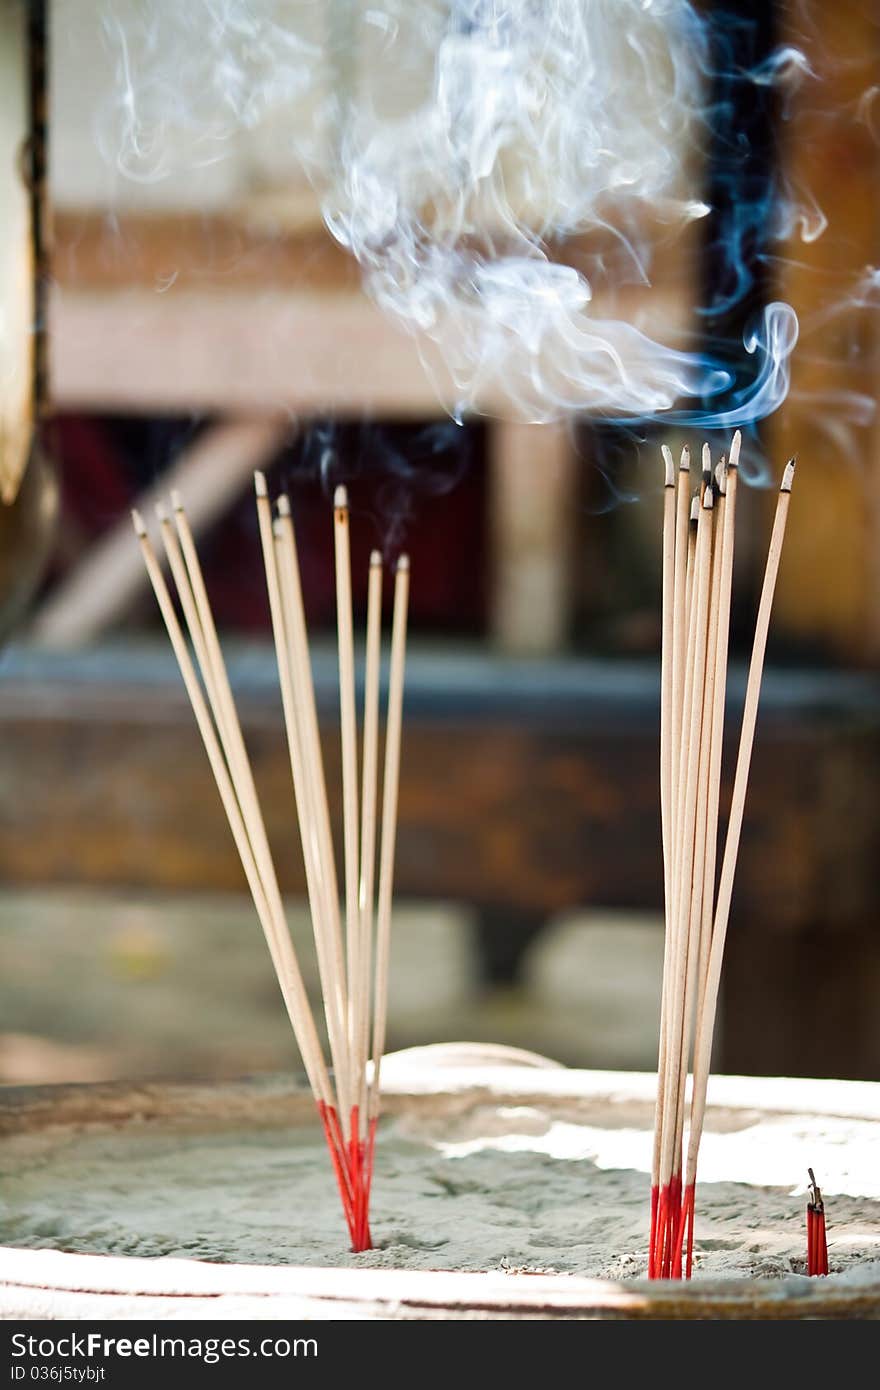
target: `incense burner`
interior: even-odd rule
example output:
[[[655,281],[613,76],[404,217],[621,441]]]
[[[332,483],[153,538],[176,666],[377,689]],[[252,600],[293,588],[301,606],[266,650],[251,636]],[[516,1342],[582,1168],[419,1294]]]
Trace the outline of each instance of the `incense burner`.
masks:
[[[4,1176],[2,1315],[57,1317],[250,1316],[339,1318],[868,1318],[880,1314],[880,1267],[876,1234],[880,1203],[880,1087],[870,1083],[718,1077],[710,1088],[692,1283],[646,1281],[650,1151],[655,1078],[646,1074],[577,1072],[551,1066],[504,1065],[504,1050],[420,1049],[386,1059],[383,1132],[375,1180],[374,1251],[354,1256],[343,1243],[335,1198],[308,1089],[279,1078],[216,1086],[167,1085],[55,1087],[5,1091],[0,1105],[0,1169]],[[807,1162],[821,1173],[828,1216],[830,1279],[806,1279],[804,1210]]]

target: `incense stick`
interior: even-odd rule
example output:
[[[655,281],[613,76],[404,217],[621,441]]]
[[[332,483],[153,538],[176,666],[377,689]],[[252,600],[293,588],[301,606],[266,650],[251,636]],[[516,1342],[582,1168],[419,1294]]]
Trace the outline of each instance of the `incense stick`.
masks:
[[[334,497],[334,526],[342,770],[347,963],[350,1012],[358,978],[359,923],[358,896],[359,879],[357,737],[354,666],[354,651],[350,559],[348,497],[345,487],[337,487]],[[357,1035],[353,1017],[349,1016],[349,1043],[351,1047]]]
[[[162,503],[156,509],[169,564],[193,644],[226,761],[230,781],[260,881],[271,930],[270,951],[275,967],[292,974],[292,988],[301,1001],[305,999],[295,953],[290,961],[292,946],[259,804],[199,564],[180,499],[174,499],[178,535],[182,537],[187,552],[188,567]],[[310,1010],[307,1023],[310,1034],[301,1050],[308,1069],[325,1079],[316,1100],[338,1177],[340,1192],[349,1226],[353,1230],[351,1192],[347,1177],[340,1167],[341,1141],[335,1121],[336,1103],[324,1065]]]
[[[256,502],[273,633],[274,637],[290,763],[299,823],[309,898],[311,906],[327,1028],[339,1102],[336,1115],[344,1120],[348,1113],[349,1090],[345,1041],[345,1006],[344,985],[334,978],[332,961],[328,959],[321,907],[322,899],[313,837],[310,832],[310,811],[288,639],[287,625],[276,553],[271,507],[263,476],[258,473],[255,477]]]
[[[784,471],[757,618],[729,825],[716,900],[715,879],[734,548],[736,489],[741,436],[736,432],[727,462],[723,457],[714,474],[709,446],[703,447],[701,488],[690,509],[698,521],[682,531],[681,473],[674,540],[670,545],[670,506],[664,505],[660,773],[666,920],[652,1184],[648,1272],[650,1277],[681,1277],[685,1248],[687,1277],[691,1274],[696,1164],[702,1130],[722,956],[729,914],[770,616],[793,475],[793,460]],[[687,1161],[683,1164],[686,1082],[689,1068],[693,1074]],[[665,482],[669,486],[671,455],[664,448]],[[668,590],[670,573],[679,581],[670,605]]]
[[[663,518],[660,769],[662,841],[663,845],[665,910],[666,922],[670,920],[671,906],[673,825],[671,804],[673,792],[672,760],[673,672],[676,502],[675,485],[675,464],[670,450],[663,444],[661,451],[665,468]],[[666,1036],[670,962],[669,935],[668,930],[664,935],[663,985],[661,1000],[660,1033],[658,1052],[658,1083],[655,1107],[654,1142],[652,1161],[651,1217],[649,1273],[652,1278],[659,1197],[659,1174],[662,1137],[664,1085],[667,1061]]]
[[[295,535],[288,497],[278,498],[278,519],[273,521],[266,480],[259,472],[253,477],[272,629],[321,988],[335,1083],[331,1081],[289,932],[259,800],[203,574],[182,500],[174,492],[174,528],[163,504],[156,507],[161,538],[196,659],[192,655],[142,517],[132,512],[136,534],[224,807],[321,1118],[354,1251],[371,1248],[368,1212],[388,1003],[388,966],[402,718],[409,560],[402,556],[396,573],[385,760],[375,962],[373,935],[380,687],[382,556],[372,553],[368,583],[366,677],[364,692],[363,808],[357,808],[357,768],[344,770],[357,751],[355,665],[347,508],[338,494],[334,514],[339,624],[339,661],[343,738],[343,808],[346,818],[346,899],[355,884],[355,918],[343,944],[338,884]],[[366,1084],[371,1026],[373,1030],[373,1078]]]
[[[686,1081],[694,1022],[694,1007],[699,961],[699,931],[701,916],[706,823],[708,742],[705,720],[710,620],[714,494],[707,482],[705,465],[700,522],[703,534],[698,539],[698,559],[695,564],[694,661],[690,716],[691,722],[688,758],[688,797],[682,831],[684,850],[680,882],[681,900],[680,904],[679,947],[684,970],[678,1074],[673,1143],[673,1176],[676,1180],[676,1195],[680,1193]],[[679,1274],[680,1238],[676,1235],[671,1270],[673,1278]],[[703,553],[699,558],[699,547],[702,540]],[[682,1217],[679,1212],[676,1233]]]
[[[383,570],[381,553],[375,550],[371,555],[368,589],[367,626],[365,663],[360,860],[359,904],[361,931],[359,997],[363,1004],[359,1020],[358,1059],[363,1075],[363,1087],[360,1098],[361,1115],[366,1119],[366,1066],[369,1054],[371,981],[378,775],[378,746],[381,622]]]
[[[366,1085],[371,1021],[370,1007],[378,761],[382,567],[379,552],[372,553],[369,580],[364,719],[364,796],[358,845],[356,765],[354,779],[354,884],[358,891],[356,918],[347,951],[343,948],[336,870],[293,522],[288,498],[280,497],[274,523],[264,476],[255,475],[258,517],[288,746],[335,1086],[330,1078],[290,936],[259,800],[198,556],[181,498],[174,493],[174,527],[162,503],[157,508],[161,536],[195,656],[194,660],[141,516],[132,513],[140,548],[177,659],[266,940],[324,1130],[354,1251],[370,1249],[369,1201],[379,1096],[379,1076],[387,1019],[387,982],[400,751],[409,564],[405,557],[398,563],[395,591],[384,784],[372,1021],[373,1035],[372,1083]],[[353,628],[346,512],[344,537],[339,535],[339,506],[334,511],[340,603],[340,677],[346,749],[356,751]],[[352,778],[342,795],[351,814]]]
[[[671,615],[667,612],[663,635],[671,641],[671,656],[666,659],[671,672],[671,689],[669,693],[669,727],[667,745],[669,846],[665,890],[666,929],[665,933],[657,1095],[655,1110],[655,1134],[652,1164],[651,1233],[649,1271],[653,1277],[660,1226],[666,1221],[666,1209],[660,1201],[660,1166],[668,1115],[666,1108],[667,1081],[675,1052],[673,1018],[672,983],[676,958],[675,909],[677,844],[679,832],[679,760],[674,753],[679,748],[683,713],[687,635],[688,554],[690,530],[690,452],[686,444],[681,451],[675,501]],[[666,482],[669,469],[664,455]],[[662,772],[661,768],[661,813],[662,809]],[[667,532],[663,544],[668,548]]]
[[[314,696],[294,532],[287,498],[278,498],[279,518],[273,523],[267,496],[261,508],[261,527],[271,529],[275,569],[271,580],[267,566],[271,610],[273,588],[277,589],[279,627],[276,631],[276,648],[291,758],[301,837],[311,870],[311,880],[307,874],[318,965],[343,1125],[348,1123],[352,1092],[352,1079],[347,1043],[347,1019],[348,1001],[334,861],[316,715],[313,720]]]
[[[684,682],[684,665],[687,633],[683,621],[685,605],[688,528],[690,511],[690,452],[686,444],[681,451],[676,499],[673,611],[674,615],[672,664],[672,737],[676,746],[680,735]],[[677,801],[677,768],[673,762],[672,775],[672,816],[675,817]],[[672,822],[673,836],[677,832],[674,818]]]
[[[739,848],[772,606],[785,532],[795,465],[793,458],[785,467],[779,493],[760,600],[747,682],[745,703],[726,840],[716,903],[703,1013],[694,1061],[694,1080],[688,1160],[688,1184],[695,1180],[698,1150],[705,1114],[706,1094],[724,948],[729,920],[736,865]]]
[[[679,766],[679,809],[672,905],[672,967],[670,975],[669,1058],[664,1085],[664,1125],[660,1164],[660,1202],[664,1247],[663,1268],[667,1274],[672,1252],[672,1239],[679,1220],[680,1178],[680,1132],[678,1099],[687,1062],[682,1052],[686,1044],[689,970],[688,962],[694,855],[694,828],[698,790],[699,756],[711,552],[711,492],[704,497],[710,505],[699,506],[692,564],[692,594],[688,609],[688,629]]]
[[[387,982],[390,946],[391,910],[395,853],[407,618],[410,570],[409,557],[403,554],[397,561],[395,580],[383,785],[377,925],[373,1034],[373,1072],[370,1091],[369,1114],[372,1125],[378,1112],[381,1060],[384,1049],[387,1018]]]
[[[672,664],[675,543],[675,466],[671,451],[663,444],[662,452],[665,468],[663,515],[662,603],[661,674],[661,811],[664,858],[668,875],[672,831],[670,802],[672,782],[671,735],[670,724],[672,709]]]
[[[328,963],[327,970],[335,997],[335,1013],[341,1048],[345,1050],[347,1009],[346,976],[336,867],[314,687],[295,533],[289,498],[283,493],[277,500],[278,517],[272,528],[275,541],[278,579],[284,617],[295,715],[303,756],[307,797],[311,820],[304,828],[312,837],[314,858],[319,871],[323,937]]]
[[[140,514],[134,511],[132,518],[146,567],[196,719],[264,934],[313,1094],[320,1103],[333,1104],[333,1093],[295,953],[287,931],[281,932],[271,913],[241,812],[213,722],[180,626],[169,591]]]

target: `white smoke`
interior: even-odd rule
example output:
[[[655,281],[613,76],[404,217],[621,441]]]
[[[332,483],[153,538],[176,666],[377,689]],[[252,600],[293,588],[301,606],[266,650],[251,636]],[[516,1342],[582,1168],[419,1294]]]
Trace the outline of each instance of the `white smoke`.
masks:
[[[683,397],[703,399],[706,424],[713,422],[712,399],[736,385],[722,366],[659,336],[652,280],[656,246],[711,210],[698,198],[694,156],[705,136],[709,53],[705,22],[687,0],[388,0],[321,0],[141,0],[132,13],[130,1],[119,10],[109,2],[103,28],[116,68],[115,112],[102,114],[103,139],[127,178],[159,180],[180,160],[205,164],[224,157],[232,134],[271,118],[319,191],[327,227],[360,262],[367,290],[381,307],[410,330],[442,397],[463,410],[485,410],[543,422],[577,410],[642,417],[669,413]],[[757,418],[779,405],[787,388],[787,359],[798,334],[792,310],[776,304],[754,335],[755,372],[718,423]],[[797,81],[809,72],[788,49],[775,67],[755,79]],[[576,234],[582,239],[577,269],[564,261],[564,241]]]
[[[401,33],[402,5],[395,17],[395,46],[418,44],[424,81],[405,110],[390,112],[374,79],[361,88],[341,135],[335,180],[325,199],[328,226],[364,267],[366,288],[383,308],[415,331],[443,395],[454,394],[462,409],[512,410],[535,422],[574,409],[645,415],[667,410],[680,398],[724,386],[700,362],[655,341],[632,323],[595,307],[595,291],[617,292],[623,282],[650,285],[651,222],[681,225],[709,210],[687,193],[686,166],[705,102],[703,29],[684,0],[558,0],[548,5],[529,0],[463,0],[432,7],[420,32]],[[605,234],[589,275],[551,259],[546,244],[586,230]]]

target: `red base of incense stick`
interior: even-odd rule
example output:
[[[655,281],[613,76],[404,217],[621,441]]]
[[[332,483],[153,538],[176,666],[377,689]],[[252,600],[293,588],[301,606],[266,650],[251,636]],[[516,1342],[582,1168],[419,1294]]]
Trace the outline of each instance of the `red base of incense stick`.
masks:
[[[829,1272],[824,1202],[812,1169],[807,1170],[809,1175],[810,1198],[807,1207],[807,1274],[814,1277],[827,1276]]]
[[[653,1184],[651,1190],[650,1225],[648,1267],[648,1278],[653,1279],[657,1277],[656,1266],[656,1251],[659,1203],[659,1185]]]
[[[371,1249],[372,1245],[369,1223],[369,1185],[367,1173],[367,1155],[369,1147],[369,1140],[365,1141],[360,1138],[360,1125],[359,1106],[354,1106],[351,1110],[349,1151],[350,1157],[350,1171],[354,1197],[354,1229],[352,1233],[352,1250],[358,1253]]]
[[[695,1185],[691,1183],[683,1193],[681,1175],[673,1177],[663,1188],[651,1187],[651,1223],[648,1265],[648,1278],[674,1279],[690,1278],[692,1271]]]
[[[807,1266],[807,1275],[814,1277],[827,1276],[829,1272],[825,1218],[823,1209],[810,1204],[807,1209],[807,1243],[808,1247]]]
[[[693,1229],[695,1194],[695,1187],[692,1183],[685,1190],[674,1241],[671,1278],[682,1279],[682,1267],[684,1259],[685,1271],[684,1277],[690,1280],[692,1269]],[[685,1254],[685,1238],[687,1243],[686,1258]]]
[[[350,1140],[346,1144],[335,1108],[318,1101],[318,1107],[350,1237],[352,1252],[361,1253],[372,1248],[368,1214],[375,1131],[375,1120],[371,1122],[367,1141],[360,1140],[358,1107],[353,1108],[350,1119]]]

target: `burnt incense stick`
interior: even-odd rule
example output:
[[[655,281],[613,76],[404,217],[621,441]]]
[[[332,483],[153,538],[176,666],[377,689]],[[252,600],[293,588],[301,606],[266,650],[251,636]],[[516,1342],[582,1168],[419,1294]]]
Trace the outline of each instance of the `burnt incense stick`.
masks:
[[[700,497],[696,493],[691,499],[690,504],[686,551],[684,605],[682,629],[685,649],[684,682],[686,688],[688,673],[688,647],[691,624],[692,604],[694,585],[694,572],[697,536],[700,510]],[[684,688],[682,694],[682,706],[678,732],[680,737],[686,709],[686,698]]]

